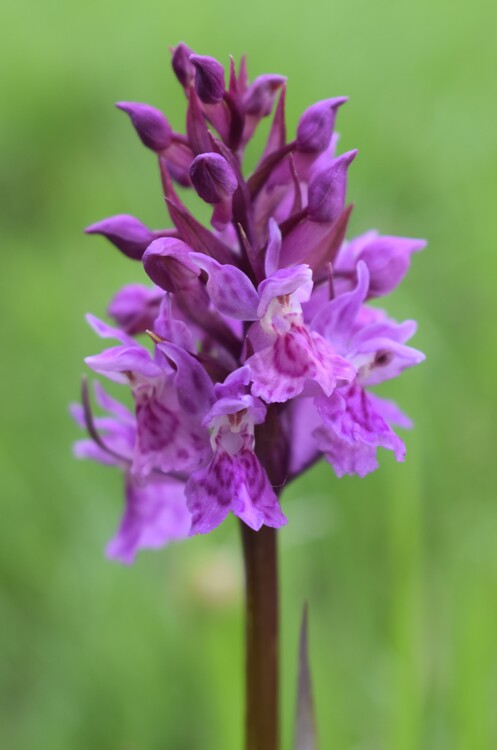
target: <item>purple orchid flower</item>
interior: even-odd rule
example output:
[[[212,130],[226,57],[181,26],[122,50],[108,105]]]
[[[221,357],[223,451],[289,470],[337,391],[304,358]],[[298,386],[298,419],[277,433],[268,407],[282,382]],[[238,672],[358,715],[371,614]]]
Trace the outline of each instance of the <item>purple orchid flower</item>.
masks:
[[[324,424],[314,432],[318,445],[334,468],[338,476],[355,473],[364,476],[377,468],[376,450],[378,446],[393,450],[397,461],[404,461],[405,447],[402,441],[391,429],[390,424],[408,425],[408,419],[378,397],[368,393],[364,387],[377,384],[398,375],[406,368],[420,363],[425,357],[420,351],[404,345],[417,329],[413,321],[398,324],[388,319],[383,311],[363,306],[369,291],[370,277],[365,261],[360,261],[357,267],[357,287],[352,291],[341,295],[328,303],[314,320],[312,326],[333,343],[339,352],[355,366],[357,374],[354,384],[328,397],[318,397],[315,402]]]
[[[145,347],[127,341],[127,336],[120,336],[122,344],[86,359],[86,363],[96,372],[114,381],[130,385],[135,403],[136,425],[136,439],[131,468],[134,475],[145,477],[155,470],[165,474],[174,470],[182,471],[195,469],[205,458],[208,448],[208,432],[202,425],[202,420],[213,398],[213,387],[203,367],[185,350],[172,343],[161,342],[157,344],[154,358]],[[92,318],[93,324],[102,337],[119,337],[119,333]]]
[[[244,58],[238,68],[232,59],[229,69],[213,58],[196,54],[182,42],[172,52],[172,67],[186,95],[185,135],[173,131],[165,114],[145,104],[122,102],[118,106],[128,114],[141,141],[156,157],[172,228],[153,231],[132,216],[120,214],[88,227],[87,233],[102,235],[128,257],[141,262],[154,287],[131,284],[117,293],[107,309],[117,328],[89,315],[88,321],[101,338],[117,340],[118,344],[86,359],[92,370],[131,389],[134,405],[132,413],[96,388],[97,402],[109,415],[89,422],[88,408],[73,411],[78,422],[89,429],[90,439],[76,443],[77,455],[121,467],[125,477],[125,511],[118,533],[107,549],[111,556],[129,563],[141,547],[158,547],[172,539],[213,530],[231,513],[252,529],[287,523],[279,504],[280,488],[324,456],[338,475],[355,474],[363,476],[377,468],[377,447],[390,449],[401,462],[406,448],[393,428],[411,425],[396,405],[375,395],[370,389],[424,360],[422,353],[406,344],[417,330],[414,321],[398,323],[367,301],[388,294],[404,279],[413,255],[425,245],[422,241],[370,233],[346,240],[351,207],[346,200],[348,170],[358,152],[337,153],[336,119],[345,97],[328,98],[308,107],[299,120],[294,137],[287,137],[285,118],[285,77],[267,73],[250,82]],[[254,173],[245,176],[242,157],[263,117],[271,117],[267,139]],[[177,185],[193,189],[212,216],[209,229],[181,199]],[[138,338],[146,333],[151,341],[148,349]]]
[[[251,370],[245,366],[229,375],[225,382],[214,387],[217,399],[204,419],[204,423],[211,431],[212,458],[206,466],[192,473],[186,487],[188,506],[192,514],[192,534],[209,532],[221,523],[230,510],[255,531],[263,525],[279,527],[287,522],[281,510],[276,495],[262,466],[254,451],[254,426],[263,423],[266,415],[266,408],[261,400],[246,392],[251,379]]]
[[[125,494],[125,510],[117,532],[107,545],[107,557],[130,565],[141,548],[160,548],[169,542],[187,537],[191,524],[191,516],[187,507],[184,482],[154,472],[145,479],[137,478],[131,470],[137,432],[136,418],[128,409],[108,395],[97,381],[94,388],[97,405],[108,415],[94,419],[85,414],[85,410],[79,405],[73,405],[71,410],[73,417],[80,427],[98,431],[97,438],[80,440],[74,446],[75,455],[79,458],[86,458],[119,468],[124,472]],[[92,424],[88,426],[88,418],[92,419]]]
[[[248,331],[247,338],[255,352],[245,360],[251,371],[252,393],[264,399],[266,403],[285,402],[301,394],[309,383],[315,382],[329,396],[337,385],[351,382],[355,376],[354,368],[333,350],[319,334],[308,330],[304,324],[301,303],[308,300],[312,290],[312,273],[308,266],[302,265],[287,269],[276,270],[260,283],[256,291],[249,278],[235,266],[223,265],[198,254],[190,255],[208,275],[207,291],[214,306],[223,314],[240,320],[257,321]]]

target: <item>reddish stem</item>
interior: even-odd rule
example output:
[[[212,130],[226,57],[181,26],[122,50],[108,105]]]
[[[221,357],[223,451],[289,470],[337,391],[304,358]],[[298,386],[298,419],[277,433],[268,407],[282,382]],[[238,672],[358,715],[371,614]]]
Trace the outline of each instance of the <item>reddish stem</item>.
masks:
[[[258,533],[241,523],[244,554],[246,585],[246,729],[245,750],[278,750],[279,744],[278,648],[278,584],[277,561],[277,537],[275,529],[263,526]]]

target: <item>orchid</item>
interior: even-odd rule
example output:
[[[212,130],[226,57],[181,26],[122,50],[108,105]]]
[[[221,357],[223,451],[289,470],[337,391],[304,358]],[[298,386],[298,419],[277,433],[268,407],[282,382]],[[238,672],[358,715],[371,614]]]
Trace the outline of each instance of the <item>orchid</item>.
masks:
[[[212,531],[231,511],[254,529],[287,523],[276,499],[283,485],[296,475],[290,464],[297,420],[306,421],[301,435],[314,462],[322,454],[338,474],[365,475],[377,467],[376,451],[379,446],[392,450],[402,462],[406,448],[391,426],[409,426],[409,420],[394,406],[368,391],[373,386],[422,361],[423,355],[405,344],[415,331],[414,321],[398,324],[367,302],[393,290],[406,274],[412,253],[424,247],[423,241],[367,234],[346,242],[345,237],[350,208],[346,206],[347,175],[356,151],[336,156],[335,120],[345,97],[324,100],[308,108],[300,118],[295,139],[287,141],[285,119],[285,77],[266,74],[249,83],[245,59],[237,71],[232,60],[226,86],[224,66],[212,57],[197,55],[181,43],[173,52],[173,68],[187,96],[186,136],[175,132],[161,111],[141,103],[121,102],[116,106],[128,115],[142,143],[156,154],[172,227],[154,231],[132,216],[121,214],[89,226],[87,233],[103,235],[129,258],[139,261],[154,285],[132,284],[118,292],[107,309],[119,328],[113,328],[89,315],[89,322],[100,336],[116,338],[120,344],[85,360],[95,372],[130,387],[134,401],[134,427],[127,437],[125,473],[129,482],[148,482],[145,500],[133,491],[133,508],[156,496],[177,503],[177,473],[184,482],[190,523],[185,535]],[[244,151],[259,123],[275,109],[263,155],[250,177],[243,176]],[[184,205],[174,184],[195,189],[200,199],[213,207],[211,230],[199,222]],[[77,454],[109,463],[105,448],[83,450],[78,442]],[[136,533],[137,548],[157,545],[153,535]],[[139,514],[130,514],[129,490],[125,511],[127,526],[141,525]],[[119,430],[113,429],[101,441],[110,450]],[[270,421],[273,446],[263,437]],[[154,350],[138,338],[147,331]],[[162,533],[164,542],[177,535]]]
[[[73,406],[73,417],[90,435],[76,443],[75,455],[118,467],[125,477],[125,511],[116,534],[106,549],[108,556],[130,564],[139,550],[214,530],[232,513],[242,521],[249,604],[256,614],[250,638],[264,637],[269,620],[257,614],[258,588],[273,587],[269,600],[276,597],[275,573],[267,577],[260,560],[275,568],[274,530],[288,523],[279,500],[283,487],[321,458],[326,458],[338,478],[350,473],[363,477],[378,467],[378,447],[392,451],[397,461],[404,461],[405,445],[393,427],[410,427],[410,421],[393,402],[378,397],[371,388],[422,362],[424,354],[407,344],[417,328],[414,321],[397,322],[369,302],[390,293],[404,279],[413,255],[425,245],[422,240],[380,235],[374,231],[346,240],[352,206],[346,203],[348,172],[358,152],[337,153],[336,119],[347,97],[327,98],[308,107],[301,116],[293,139],[287,138],[285,115],[286,78],[269,73],[249,81],[245,57],[237,68],[232,58],[227,72],[216,58],[196,54],[182,42],[172,52],[172,68],[187,97],[185,134],[176,132],[160,110],[138,102],[119,102],[143,145],[155,154],[171,226],[153,230],[131,215],[119,214],[90,225],[86,232],[103,236],[140,269],[141,281],[118,290],[107,310],[116,327],[89,315],[87,320],[99,337],[118,343],[85,360],[94,372],[131,390],[133,405],[131,412],[95,384],[95,400],[105,416],[93,417],[88,387],[83,388],[83,407]],[[268,679],[259,670],[249,686],[250,726],[257,727],[259,710],[275,715],[274,654],[267,659]],[[246,175],[245,150],[262,120],[272,116],[264,149],[252,173]],[[195,217],[180,197],[190,188],[211,210],[210,228]],[[276,747],[274,736],[264,744],[261,739],[269,725],[255,729],[247,747]]]

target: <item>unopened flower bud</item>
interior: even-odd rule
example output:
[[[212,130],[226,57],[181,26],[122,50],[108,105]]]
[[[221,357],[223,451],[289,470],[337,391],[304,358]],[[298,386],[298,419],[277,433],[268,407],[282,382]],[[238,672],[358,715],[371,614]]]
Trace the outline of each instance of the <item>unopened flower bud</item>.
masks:
[[[221,101],[225,92],[224,69],[222,65],[214,58],[209,56],[191,55],[189,59],[196,69],[195,80],[195,87],[198,95],[201,101],[207,104],[213,104]]]
[[[303,114],[300,119],[297,130],[297,148],[303,152],[318,153],[324,150],[328,147],[333,133],[337,109],[347,101],[347,97],[339,97],[320,101],[309,107]]]
[[[157,153],[161,152],[169,147],[172,142],[172,130],[170,125],[163,113],[153,107],[145,104],[132,102],[119,102],[115,105],[129,115],[139,137],[144,145],[148,148]]]
[[[308,213],[310,219],[319,222],[334,222],[344,210],[347,185],[347,169],[357,154],[357,150],[352,150],[335,159],[329,168],[319,173],[309,184]]]
[[[201,154],[194,159],[190,167],[190,179],[198,195],[206,202],[212,204],[218,203],[232,196],[238,186],[238,182],[234,171],[224,157],[219,154],[213,152]]]
[[[173,51],[171,64],[178,80],[184,88],[188,88],[191,82],[193,81],[195,73],[195,69],[189,58],[194,52],[186,45],[182,42],[180,42]]]
[[[137,260],[141,259],[146,249],[155,237],[155,233],[133,216],[126,214],[120,214],[108,218],[94,224],[86,228],[85,232],[88,234],[100,234],[107,238],[114,245],[125,255],[130,258]]]
[[[172,238],[160,238],[151,243],[143,257],[144,270],[155,284],[168,292],[175,293],[187,287],[195,277],[199,275],[199,269],[190,258],[191,249],[187,244],[180,240]]]
[[[272,110],[277,92],[286,81],[286,77],[275,74],[267,74],[259,76],[255,79],[248,89],[244,97],[244,106],[246,114],[260,117],[264,117],[269,115]]]

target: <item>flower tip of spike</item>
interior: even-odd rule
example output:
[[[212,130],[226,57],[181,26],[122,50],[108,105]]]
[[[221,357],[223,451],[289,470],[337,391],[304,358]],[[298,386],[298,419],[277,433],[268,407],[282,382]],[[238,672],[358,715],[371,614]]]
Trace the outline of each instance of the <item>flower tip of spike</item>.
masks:
[[[193,54],[189,56],[189,60],[196,70],[195,75],[195,86],[197,94],[202,102],[206,104],[215,104],[220,102],[223,98],[225,92],[224,69],[220,62],[212,57]]]
[[[303,114],[300,119],[297,130],[297,148],[303,152],[314,153],[318,153],[323,151],[328,147],[333,133],[337,110],[341,106],[348,100],[348,97],[336,97],[334,98],[320,101],[310,106]]]
[[[116,107],[127,114],[130,118],[135,129],[140,139],[145,146],[155,152],[160,153],[166,149],[171,145],[173,137],[172,128],[163,113],[159,110],[149,105],[135,102],[120,101],[116,103]]]
[[[257,117],[265,117],[271,113],[277,93],[286,82],[287,77],[277,74],[266,74],[260,76],[251,84],[246,93],[244,99],[244,104],[246,113]]]
[[[171,48],[172,58],[171,62],[173,70],[178,80],[186,90],[194,80],[195,69],[189,58],[195,53],[183,42],[180,42],[175,48]]]

